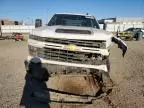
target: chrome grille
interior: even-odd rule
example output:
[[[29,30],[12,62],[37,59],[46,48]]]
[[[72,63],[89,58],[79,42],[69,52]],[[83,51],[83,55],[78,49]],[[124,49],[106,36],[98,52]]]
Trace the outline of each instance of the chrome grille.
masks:
[[[87,53],[80,52],[66,51],[68,50],[53,49],[44,47],[43,49],[37,51],[39,52],[37,53],[39,57],[40,57],[51,60],[59,61],[66,62],[79,63],[83,63],[84,62],[84,58],[85,54],[89,54]]]
[[[83,52],[73,51],[63,50],[59,49],[47,48],[48,47],[41,48],[37,48],[33,46],[29,45],[29,52],[31,56],[38,56],[45,59],[50,60],[58,61],[63,62],[75,63],[86,64],[96,64],[101,62],[94,63],[90,56],[91,56],[92,53]],[[35,54],[34,52],[33,54],[33,49],[37,49],[37,51],[35,52],[37,52],[36,55],[32,55]]]

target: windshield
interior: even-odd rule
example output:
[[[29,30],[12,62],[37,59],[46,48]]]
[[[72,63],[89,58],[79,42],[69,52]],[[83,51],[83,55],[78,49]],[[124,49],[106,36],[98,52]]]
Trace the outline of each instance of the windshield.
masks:
[[[77,15],[71,15],[61,14],[58,14],[54,15],[48,24],[48,26],[60,25],[73,26],[89,27],[91,27],[99,29],[99,25],[95,19],[96,18],[89,16],[91,17],[87,16],[89,17],[85,16]]]
[[[125,30],[126,32],[131,31],[129,32],[139,31],[141,29],[139,28],[129,28]]]
[[[124,31],[133,31],[135,29],[133,28],[129,28]]]

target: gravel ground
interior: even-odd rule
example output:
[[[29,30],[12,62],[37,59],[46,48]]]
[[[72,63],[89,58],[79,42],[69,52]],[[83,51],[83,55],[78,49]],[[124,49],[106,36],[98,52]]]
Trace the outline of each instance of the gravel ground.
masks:
[[[144,40],[140,41],[131,41],[127,42],[128,47],[128,51],[124,59],[121,55],[120,51],[115,44],[111,50],[110,61],[111,59],[111,74],[110,72],[111,77],[115,84],[115,85],[112,92],[106,97],[94,103],[95,105],[82,106],[82,107],[87,108],[91,108],[95,107],[100,108],[144,108],[144,49]],[[27,46],[27,42],[15,42],[12,40],[0,40],[0,93],[0,108],[19,108],[19,104],[23,90],[25,80],[24,82],[25,71],[23,62],[26,57],[28,54]],[[62,108],[68,108],[68,106],[66,106]],[[73,106],[73,108],[77,107]],[[54,107],[57,108],[57,106]],[[76,106],[79,107],[81,106]]]

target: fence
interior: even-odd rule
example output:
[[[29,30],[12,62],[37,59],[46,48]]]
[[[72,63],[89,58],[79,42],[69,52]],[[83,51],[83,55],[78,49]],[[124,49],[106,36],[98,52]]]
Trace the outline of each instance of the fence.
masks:
[[[12,33],[16,32],[21,33],[28,33],[32,31],[34,28],[35,30],[35,26],[33,25],[1,25],[1,31],[2,35],[4,33]]]

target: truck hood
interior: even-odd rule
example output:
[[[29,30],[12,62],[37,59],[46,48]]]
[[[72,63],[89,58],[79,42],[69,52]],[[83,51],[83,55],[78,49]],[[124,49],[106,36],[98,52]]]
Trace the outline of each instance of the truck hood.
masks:
[[[72,39],[93,40],[101,40],[103,41],[110,40],[113,35],[110,33],[103,30],[98,29],[89,27],[83,27],[67,26],[62,26],[58,25],[60,26],[49,26],[41,27],[37,28],[30,33],[32,35],[40,36],[42,37],[57,38]]]

